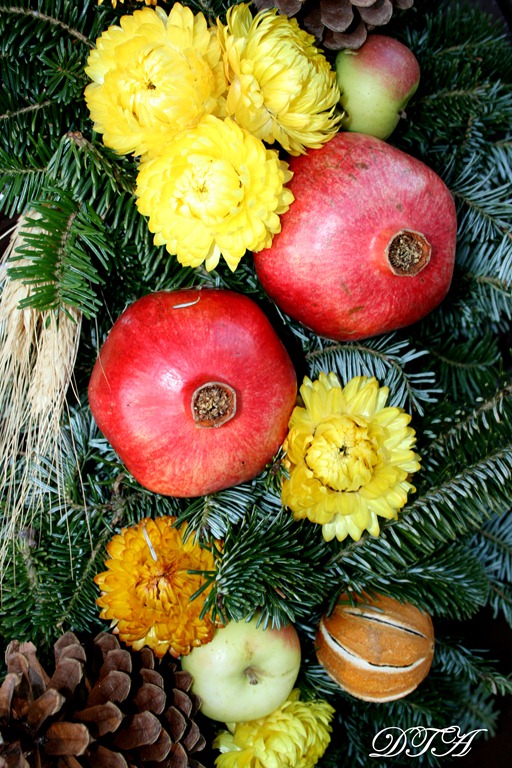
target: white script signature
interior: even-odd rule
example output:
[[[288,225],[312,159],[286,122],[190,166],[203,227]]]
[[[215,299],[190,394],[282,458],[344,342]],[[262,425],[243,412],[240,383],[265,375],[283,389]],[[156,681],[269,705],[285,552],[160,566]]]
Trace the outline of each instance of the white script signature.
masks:
[[[480,733],[485,732],[489,729],[478,729],[465,733],[461,733],[459,726],[454,725],[443,728],[439,728],[416,726],[404,730],[398,727],[387,727],[378,732],[373,739],[372,747],[375,751],[370,753],[369,757],[392,757],[402,753],[410,757],[417,757],[430,751],[432,755],[443,757],[449,755],[453,757],[464,757],[470,750],[474,739]]]

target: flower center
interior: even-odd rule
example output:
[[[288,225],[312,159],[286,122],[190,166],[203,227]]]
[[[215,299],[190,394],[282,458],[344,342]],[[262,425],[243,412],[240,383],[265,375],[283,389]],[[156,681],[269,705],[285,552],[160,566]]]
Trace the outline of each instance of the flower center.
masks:
[[[357,491],[371,480],[373,469],[379,460],[377,450],[368,432],[368,424],[364,418],[342,415],[320,423],[316,430],[311,443],[305,455],[306,464],[319,482],[335,491]]]
[[[138,579],[135,590],[141,604],[154,609],[163,605],[176,602],[175,590],[177,586],[176,581],[176,567],[172,564],[160,564],[155,563],[151,568]]]
[[[180,212],[188,216],[194,217],[202,221],[211,223],[221,220],[234,213],[240,204],[243,194],[240,178],[231,164],[221,160],[213,160],[205,158],[194,158],[194,162],[187,166],[176,183],[175,192],[176,200],[180,202]]]
[[[190,592],[190,576],[187,570],[194,565],[188,559],[182,560],[159,557],[157,561],[149,559],[142,568],[134,588],[135,594],[141,605],[149,609],[168,611],[174,606],[178,605],[185,595]]]

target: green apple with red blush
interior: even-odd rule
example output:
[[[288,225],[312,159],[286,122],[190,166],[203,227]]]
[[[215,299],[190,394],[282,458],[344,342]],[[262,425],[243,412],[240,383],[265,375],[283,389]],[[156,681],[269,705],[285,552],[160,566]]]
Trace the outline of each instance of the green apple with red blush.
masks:
[[[244,722],[268,716],[286,701],[296,682],[301,662],[301,649],[298,635],[292,623],[278,628],[264,627],[262,622],[258,624],[258,616],[247,621],[229,621],[225,627],[216,628],[213,638],[209,643],[196,647],[181,659],[182,668],[191,674],[193,679],[192,692],[201,698],[201,712],[211,719],[227,723]]]
[[[342,50],[337,54],[335,64],[338,85],[341,93],[340,104],[345,113],[341,126],[348,131],[363,133],[385,140],[392,134],[404,113],[405,108],[418,87],[420,79],[420,69],[418,61],[410,49],[398,40],[385,35],[371,34],[358,50]]]

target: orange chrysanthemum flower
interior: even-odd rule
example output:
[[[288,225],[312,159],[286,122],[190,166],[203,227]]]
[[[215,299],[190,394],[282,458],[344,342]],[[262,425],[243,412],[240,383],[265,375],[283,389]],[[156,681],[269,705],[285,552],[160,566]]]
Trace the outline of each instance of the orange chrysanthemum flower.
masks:
[[[96,602],[101,609],[100,617],[111,620],[111,625],[122,641],[137,651],[147,644],[159,658],[167,652],[176,657],[182,654],[188,654],[193,647],[209,642],[213,635],[214,626],[209,616],[199,617],[210,589],[208,586],[196,599],[191,600],[192,596],[206,581],[199,571],[205,572],[214,570],[214,558],[211,550],[198,544],[192,535],[184,542],[185,525],[180,528],[173,527],[176,518],[166,516],[156,519],[143,519],[138,525],[124,529],[112,538],[107,547],[109,558],[105,564],[108,570],[97,575],[94,580],[103,592]]]

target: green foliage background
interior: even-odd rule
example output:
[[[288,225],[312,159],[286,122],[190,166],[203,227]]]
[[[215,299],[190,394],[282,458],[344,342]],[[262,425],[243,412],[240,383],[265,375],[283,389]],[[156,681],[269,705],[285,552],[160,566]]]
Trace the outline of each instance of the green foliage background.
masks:
[[[320,339],[278,311],[260,288],[249,256],[233,275],[223,266],[211,273],[184,268],[154,243],[133,201],[136,162],[107,150],[93,130],[83,99],[85,61],[98,35],[131,7],[60,0],[0,2],[0,64],[3,87],[0,96],[0,207],[11,218],[32,211],[45,231],[35,238],[28,235],[19,256],[29,257],[30,265],[8,264],[10,276],[34,284],[30,306],[57,311],[77,306],[84,318],[75,375],[78,398],[70,393],[62,434],[63,465],[57,469],[40,457],[45,472],[43,512],[11,544],[9,564],[2,575],[0,640],[33,639],[44,656],[63,629],[89,634],[105,627],[98,619],[93,575],[103,569],[104,547],[115,531],[146,516],[178,515],[203,539],[222,537],[226,544],[214,575],[210,606],[227,618],[243,618],[261,608],[264,622],[295,621],[302,637],[304,660],[299,683],[305,695],[327,696],[337,709],[335,737],[321,766],[378,766],[378,760],[368,758],[372,738],[386,723],[405,727],[459,725],[462,732],[477,728],[495,729],[501,694],[512,693],[512,683],[484,655],[443,632],[444,621],[464,622],[486,606],[512,626],[512,393],[509,349],[512,312],[512,47],[504,29],[472,5],[418,0],[410,11],[396,14],[387,31],[405,42],[416,54],[423,72],[420,88],[390,142],[426,162],[445,180],[456,200],[459,226],[455,276],[449,296],[437,310],[410,329],[368,340],[341,344]],[[148,493],[130,477],[94,424],[86,399],[87,381],[98,350],[113,321],[130,302],[151,291],[199,284],[226,287],[249,294],[265,308],[292,354],[300,377],[334,369],[344,381],[358,374],[374,375],[391,390],[391,403],[411,410],[423,464],[416,490],[397,522],[384,523],[378,540],[364,535],[360,542],[324,542],[315,525],[295,522],[280,506],[279,479],[272,466],[254,481],[204,498],[181,500]],[[313,640],[319,617],[348,586],[355,592],[373,591],[410,601],[433,614],[438,642],[433,669],[416,693],[392,704],[370,705],[343,694],[316,663]],[[211,18],[226,11],[227,3],[190,3]],[[418,763],[436,766],[440,761],[429,752]],[[10,512],[0,493],[2,521]],[[407,764],[411,758],[395,757],[393,765]]]

